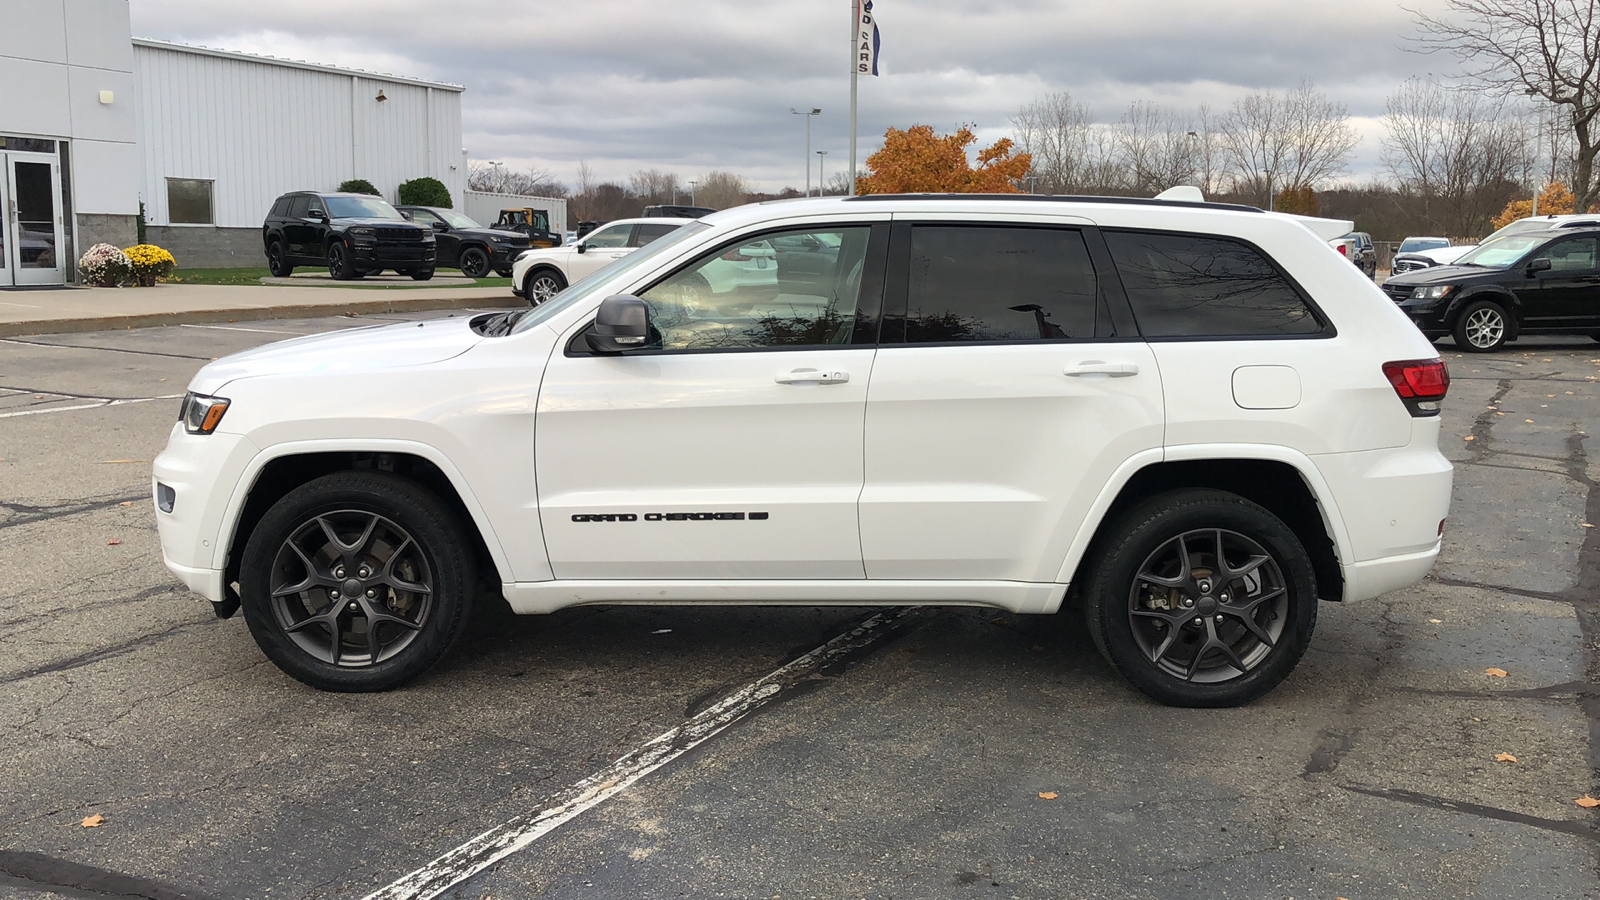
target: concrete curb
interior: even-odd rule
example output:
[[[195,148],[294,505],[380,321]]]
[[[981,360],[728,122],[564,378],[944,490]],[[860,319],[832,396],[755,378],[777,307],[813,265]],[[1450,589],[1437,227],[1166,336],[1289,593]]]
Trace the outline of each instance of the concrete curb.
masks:
[[[0,323],[0,337],[11,337],[169,326],[185,324],[205,324],[291,318],[314,318],[339,315],[359,316],[367,314],[472,308],[521,308],[527,305],[525,301],[508,293],[503,297],[424,298],[406,299],[402,298],[361,301],[344,300],[335,302],[224,309],[194,310],[94,317],[32,320]]]

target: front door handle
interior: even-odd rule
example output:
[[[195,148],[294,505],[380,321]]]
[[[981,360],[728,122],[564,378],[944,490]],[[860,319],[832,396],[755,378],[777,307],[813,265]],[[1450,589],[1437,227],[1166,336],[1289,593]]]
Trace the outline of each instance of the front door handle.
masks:
[[[850,377],[848,372],[840,370],[820,370],[803,368],[777,374],[774,380],[780,384],[832,384],[847,383]]]
[[[1073,365],[1068,365],[1064,370],[1064,375],[1076,377],[1091,376],[1127,377],[1138,374],[1138,364],[1125,362],[1108,362],[1097,360],[1091,360]]]

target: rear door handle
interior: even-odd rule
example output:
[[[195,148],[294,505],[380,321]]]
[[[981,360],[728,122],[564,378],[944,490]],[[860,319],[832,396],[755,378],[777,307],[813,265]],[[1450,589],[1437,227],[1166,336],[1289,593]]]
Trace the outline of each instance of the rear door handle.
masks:
[[[798,369],[783,373],[775,375],[775,381],[780,384],[832,384],[847,383],[850,377],[848,372],[837,370]]]
[[[1096,360],[1091,360],[1073,365],[1068,365],[1064,370],[1064,375],[1076,377],[1091,376],[1126,377],[1138,374],[1138,364],[1125,362],[1108,362]]]

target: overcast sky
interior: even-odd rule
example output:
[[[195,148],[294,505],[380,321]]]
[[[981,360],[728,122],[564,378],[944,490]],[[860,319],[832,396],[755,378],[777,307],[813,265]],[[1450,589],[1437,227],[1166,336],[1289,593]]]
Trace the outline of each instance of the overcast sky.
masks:
[[[249,4],[211,0],[131,0],[133,34],[462,84],[464,144],[472,159],[500,159],[515,168],[538,166],[571,185],[581,159],[602,179],[622,180],[639,168],[663,168],[686,180],[720,167],[743,175],[764,190],[804,184],[805,122],[789,108],[822,108],[812,123],[812,150],[827,150],[826,169],[833,173],[848,160],[850,0],[346,0],[280,0]],[[1416,33],[1412,15],[1390,0],[874,0],[882,34],[881,77],[860,79],[858,127],[861,161],[878,145],[885,128],[927,124],[943,132],[972,123],[985,143],[1006,134],[1020,105],[1047,92],[1064,90],[1092,106],[1099,120],[1115,121],[1131,100],[1147,100],[1184,110],[1205,102],[1220,111],[1249,91],[1289,88],[1305,77],[1350,111],[1363,138],[1350,170],[1357,181],[1377,170],[1384,99],[1409,75],[1456,72],[1453,59],[1407,52],[1405,37]],[[1444,0],[1410,0],[1406,6],[1437,13]]]

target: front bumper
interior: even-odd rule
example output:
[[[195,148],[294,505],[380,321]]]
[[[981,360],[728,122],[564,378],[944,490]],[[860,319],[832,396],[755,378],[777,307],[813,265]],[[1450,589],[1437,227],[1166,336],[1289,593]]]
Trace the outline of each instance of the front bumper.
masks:
[[[175,425],[167,447],[155,460],[152,469],[152,496],[165,566],[190,588],[215,603],[226,602],[225,573],[228,561],[227,535],[223,534],[227,509],[244,470],[258,449],[244,436],[217,432],[210,435],[189,435],[180,423]],[[173,499],[171,512],[161,510],[159,495],[161,485],[171,490]]]
[[[493,248],[491,254],[491,266],[496,270],[510,270],[518,255],[527,251],[530,247],[506,247],[504,248]]]
[[[352,244],[351,249],[352,258],[356,264],[381,264],[382,268],[399,267],[433,267],[436,261],[436,244]]]

